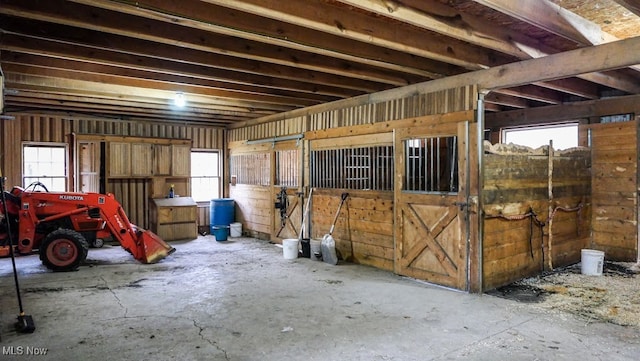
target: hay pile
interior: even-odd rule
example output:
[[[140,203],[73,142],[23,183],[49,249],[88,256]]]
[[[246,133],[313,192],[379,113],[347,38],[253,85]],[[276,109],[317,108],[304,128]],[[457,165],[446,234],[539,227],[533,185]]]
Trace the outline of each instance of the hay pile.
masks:
[[[579,316],[587,322],[608,322],[624,326],[631,326],[640,328],[640,275],[633,269],[634,263],[616,262],[605,262],[602,276],[590,276],[581,274],[580,264],[570,266],[558,269],[553,272],[522,280],[508,286],[512,289],[525,289],[535,296],[536,306],[552,311],[568,312]],[[508,297],[504,290],[501,296]]]

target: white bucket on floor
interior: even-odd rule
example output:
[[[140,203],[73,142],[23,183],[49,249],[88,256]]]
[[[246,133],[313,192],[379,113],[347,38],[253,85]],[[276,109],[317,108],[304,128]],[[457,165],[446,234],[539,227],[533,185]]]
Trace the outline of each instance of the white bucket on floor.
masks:
[[[242,235],[242,224],[238,222],[234,223],[231,223],[230,226],[230,236],[233,237],[241,237]]]
[[[604,257],[604,252],[596,250],[588,249],[581,249],[581,273],[585,275],[593,275],[598,276],[602,275],[603,271]]]
[[[294,259],[298,258],[299,246],[299,240],[297,239],[283,239],[282,243],[283,247],[283,255],[285,259]]]
[[[321,260],[321,240],[317,239],[311,239],[310,242],[310,259],[313,260],[317,261]]]

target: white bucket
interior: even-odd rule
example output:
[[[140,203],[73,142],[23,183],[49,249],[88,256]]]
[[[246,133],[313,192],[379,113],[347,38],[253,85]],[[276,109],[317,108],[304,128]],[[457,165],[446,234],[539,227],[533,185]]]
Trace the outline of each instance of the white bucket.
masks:
[[[285,259],[294,259],[298,258],[299,246],[299,240],[297,239],[283,239],[282,243],[283,247],[283,255]]]
[[[242,224],[238,222],[234,223],[231,223],[230,226],[230,236],[233,237],[241,237],[242,235]]]
[[[581,273],[585,275],[593,275],[598,276],[602,275],[603,271],[604,257],[604,252],[596,250],[586,249],[581,249]]]
[[[317,239],[311,239],[310,242],[310,259],[313,260],[317,261],[321,260],[321,240]]]

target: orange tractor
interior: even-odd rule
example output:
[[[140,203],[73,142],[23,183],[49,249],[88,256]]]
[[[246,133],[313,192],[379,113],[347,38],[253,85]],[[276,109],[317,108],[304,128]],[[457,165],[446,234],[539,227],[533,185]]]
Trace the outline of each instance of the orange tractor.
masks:
[[[26,188],[14,187],[9,191],[3,191],[4,195],[1,199],[7,204],[0,207],[0,257],[9,255],[11,239],[17,252],[21,254],[28,254],[37,249],[41,260],[47,268],[57,271],[75,270],[86,259],[89,246],[101,246],[104,239],[113,238],[137,260],[143,263],[156,263],[176,250],[150,231],[141,229],[130,222],[122,207],[112,194],[84,193],[50,192],[42,183],[36,182]]]

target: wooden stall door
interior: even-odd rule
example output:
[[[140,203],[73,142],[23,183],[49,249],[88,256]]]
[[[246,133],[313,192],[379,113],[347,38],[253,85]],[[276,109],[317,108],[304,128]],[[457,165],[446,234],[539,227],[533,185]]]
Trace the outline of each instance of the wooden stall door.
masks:
[[[467,161],[469,157],[468,138],[468,122],[441,124],[427,127],[398,129],[394,138],[396,152],[395,211],[395,254],[394,267],[395,273],[462,290],[467,290],[468,247],[467,242],[469,231]]]
[[[286,142],[278,145],[272,154],[273,158],[274,185],[272,192],[274,202],[282,203],[282,199],[286,199],[286,208],[276,208],[273,214],[273,221],[272,240],[279,242],[283,239],[290,238],[299,238],[300,228],[301,228],[304,203],[307,199],[305,194],[303,199],[300,195],[299,190],[300,184],[300,151],[296,142]],[[309,238],[308,232],[305,232],[305,238]]]
[[[274,224],[272,240],[279,241],[288,238],[299,238],[299,234],[302,221],[302,210],[304,206],[302,199],[298,194],[297,189],[288,189],[287,187],[286,192],[287,204],[286,209],[280,209],[276,208],[274,214]],[[274,194],[273,198],[277,202],[282,189],[280,186],[274,186],[273,192]],[[308,232],[304,231],[305,238],[309,238]],[[304,202],[307,200],[305,195]]]

